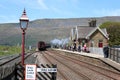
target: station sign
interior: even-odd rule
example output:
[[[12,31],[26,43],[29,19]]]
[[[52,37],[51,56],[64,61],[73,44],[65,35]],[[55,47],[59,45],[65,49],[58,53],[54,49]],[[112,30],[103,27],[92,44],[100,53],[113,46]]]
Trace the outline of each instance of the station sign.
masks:
[[[28,64],[26,64],[25,67],[25,80],[36,80],[36,65],[32,64],[34,65]]]
[[[37,72],[57,72],[57,68],[37,68]]]

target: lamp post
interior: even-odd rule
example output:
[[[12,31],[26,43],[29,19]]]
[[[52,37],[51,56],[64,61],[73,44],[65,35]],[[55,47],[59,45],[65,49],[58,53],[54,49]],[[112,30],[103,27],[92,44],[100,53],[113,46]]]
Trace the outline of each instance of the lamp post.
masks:
[[[23,13],[20,19],[19,18],[20,23],[20,27],[22,31],[22,54],[21,52],[22,56],[21,61],[22,65],[24,65],[24,59],[25,49],[25,45],[24,47],[25,43],[25,30],[27,29],[29,20],[26,14],[25,8],[23,12]]]

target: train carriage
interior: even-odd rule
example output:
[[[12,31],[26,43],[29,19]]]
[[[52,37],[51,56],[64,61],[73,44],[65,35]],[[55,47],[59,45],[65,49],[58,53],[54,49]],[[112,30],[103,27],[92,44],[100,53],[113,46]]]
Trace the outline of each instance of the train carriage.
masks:
[[[46,45],[44,41],[39,41],[38,44],[38,50],[41,51],[46,50]]]

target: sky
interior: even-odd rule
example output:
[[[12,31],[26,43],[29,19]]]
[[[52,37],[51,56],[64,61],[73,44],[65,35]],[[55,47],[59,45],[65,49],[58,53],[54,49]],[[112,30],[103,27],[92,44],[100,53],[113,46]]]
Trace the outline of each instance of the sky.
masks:
[[[38,19],[48,19],[65,18],[78,18],[95,17],[113,16],[120,16],[120,0],[0,0],[0,23],[18,23],[21,16],[25,7],[26,11],[28,17],[30,21]]]

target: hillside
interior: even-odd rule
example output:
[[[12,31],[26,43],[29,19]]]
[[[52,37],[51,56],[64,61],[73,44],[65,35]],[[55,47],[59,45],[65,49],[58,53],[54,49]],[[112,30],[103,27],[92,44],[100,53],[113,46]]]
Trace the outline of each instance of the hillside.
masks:
[[[77,26],[88,26],[88,23],[91,18],[70,18],[68,19],[40,19],[32,21],[29,22],[29,26],[26,32],[26,45],[36,45],[37,42],[41,40],[43,40],[47,42],[49,42],[55,38],[60,38],[58,39],[67,38],[69,37],[71,28]],[[0,45],[15,45],[19,44],[20,46],[21,42],[21,31],[19,27],[19,24],[17,23],[8,23],[6,24],[0,24]],[[97,25],[99,25],[104,22],[109,21],[120,22],[120,16],[112,16],[110,17],[94,17],[97,21]]]
[[[83,18],[75,18],[61,19],[40,19],[32,21],[31,20],[30,26],[33,27],[64,27],[62,26],[68,27],[72,27],[77,25],[78,27],[78,25],[83,26],[88,26],[88,24],[89,20],[94,19],[98,20],[97,21],[97,25],[99,25],[104,22],[109,21],[114,22],[112,21],[116,22],[120,22],[120,16],[110,16],[108,17],[97,17]]]

